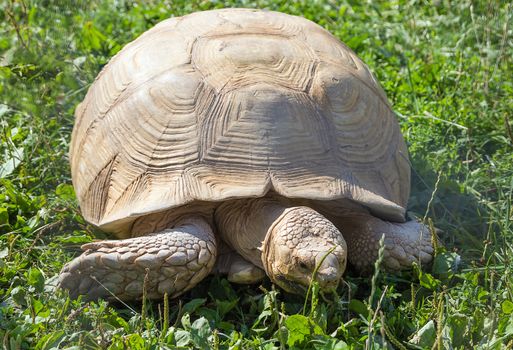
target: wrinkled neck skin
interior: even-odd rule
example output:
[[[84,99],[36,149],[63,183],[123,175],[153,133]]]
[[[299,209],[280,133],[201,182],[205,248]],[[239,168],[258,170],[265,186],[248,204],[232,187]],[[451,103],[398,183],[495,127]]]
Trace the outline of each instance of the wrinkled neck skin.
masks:
[[[268,236],[276,220],[281,216],[287,208],[276,201],[272,199],[263,198],[258,200],[237,200],[223,203],[220,207],[216,209],[215,216],[216,224],[224,241],[233,248],[247,260],[256,266],[263,269],[267,272],[264,262],[267,259],[263,255],[265,242],[269,241]]]

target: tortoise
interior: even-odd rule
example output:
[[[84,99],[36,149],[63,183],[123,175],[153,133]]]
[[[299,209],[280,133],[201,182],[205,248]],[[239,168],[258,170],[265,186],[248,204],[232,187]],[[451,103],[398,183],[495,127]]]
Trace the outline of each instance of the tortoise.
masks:
[[[72,180],[84,219],[117,238],[83,245],[83,254],[64,266],[58,283],[75,297],[137,299],[145,295],[150,298],[176,297],[193,287],[211,272],[228,274],[228,279],[237,283],[255,283],[266,275],[285,291],[302,294],[313,280],[325,291],[337,287],[348,262],[358,271],[370,271],[378,255],[379,241],[384,234],[384,267],[390,270],[407,269],[415,261],[427,264],[432,258],[431,236],[425,225],[405,217],[410,188],[410,166],[407,149],[393,111],[382,89],[368,68],[353,51],[320,26],[303,18],[276,12],[248,9],[224,9],[196,13],[163,21],[126,46],[104,67],[77,108],[70,149]]]

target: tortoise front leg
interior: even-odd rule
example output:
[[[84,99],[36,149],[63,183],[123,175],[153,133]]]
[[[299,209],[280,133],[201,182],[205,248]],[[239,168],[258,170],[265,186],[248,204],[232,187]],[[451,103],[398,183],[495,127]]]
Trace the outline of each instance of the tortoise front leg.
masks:
[[[366,213],[352,212],[351,214],[336,218],[331,218],[334,223],[344,234],[348,248],[348,260],[359,271],[365,273],[371,272],[378,257],[379,242],[383,235],[385,249],[382,263],[385,269],[392,271],[404,270],[412,267],[412,263],[416,261],[419,265],[430,263],[434,252],[431,240],[431,233],[425,225],[415,221],[410,221],[403,223],[397,223],[385,221]]]
[[[205,219],[198,216],[181,220],[174,228],[144,236],[128,239],[103,241],[86,244],[82,246],[84,253],[63,267],[59,277],[59,286],[70,291],[70,296],[74,298],[82,294],[88,300],[100,298],[128,300],[139,299],[143,296],[143,288],[146,288],[146,296],[153,299],[162,298],[165,292],[171,297],[175,297],[191,288],[208,275],[214,265],[217,253],[216,242],[212,229]]]

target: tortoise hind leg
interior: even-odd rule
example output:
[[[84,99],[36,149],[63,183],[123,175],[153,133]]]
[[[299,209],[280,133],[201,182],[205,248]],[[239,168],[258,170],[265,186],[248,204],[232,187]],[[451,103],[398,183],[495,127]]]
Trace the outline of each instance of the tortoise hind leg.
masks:
[[[84,253],[63,267],[59,277],[59,286],[69,290],[71,298],[83,294],[87,300],[99,298],[129,300],[140,299],[143,295],[143,288],[145,288],[147,297],[154,299],[161,298],[166,292],[171,297],[175,297],[191,288],[204,278],[212,269],[216,260],[217,250],[216,241],[210,225],[202,218],[198,216],[181,220],[174,228],[139,237],[121,240],[112,240],[96,242],[83,245]]]
[[[334,219],[336,226],[343,232],[348,248],[348,261],[359,271],[365,273],[371,272],[374,268],[374,264],[378,257],[379,242],[383,235],[385,248],[382,264],[384,268],[390,271],[404,270],[412,267],[412,263],[416,262],[420,265],[430,263],[434,252],[431,240],[431,234],[429,228],[419,222],[413,221],[402,223],[396,223],[382,220],[369,214],[355,212],[341,218]]]

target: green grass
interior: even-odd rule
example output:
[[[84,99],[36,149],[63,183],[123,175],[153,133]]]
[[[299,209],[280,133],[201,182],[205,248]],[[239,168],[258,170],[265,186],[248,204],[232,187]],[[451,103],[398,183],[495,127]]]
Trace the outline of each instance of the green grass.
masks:
[[[4,1],[0,2],[0,345],[4,349],[98,348],[121,349],[155,349],[159,348],[270,349],[284,348],[327,349],[393,348],[398,349],[497,349],[513,347],[513,72],[513,7],[506,2],[434,1],[385,2],[333,1],[107,1]],[[395,108],[410,150],[414,173],[410,211],[421,218],[426,215],[444,232],[441,237],[444,243],[432,267],[394,275],[377,270],[371,279],[348,274],[337,295],[320,295],[315,287],[309,300],[285,294],[266,281],[260,288],[231,285],[223,278],[210,277],[178,300],[124,304],[90,303],[69,300],[64,293],[51,287],[62,265],[79,252],[78,246],[98,235],[80,216],[71,185],[67,154],[73,121],[73,111],[100,69],[121,47],[164,18],[220,7],[260,7],[303,16],[320,24],[349,45],[368,64],[382,84]]]

